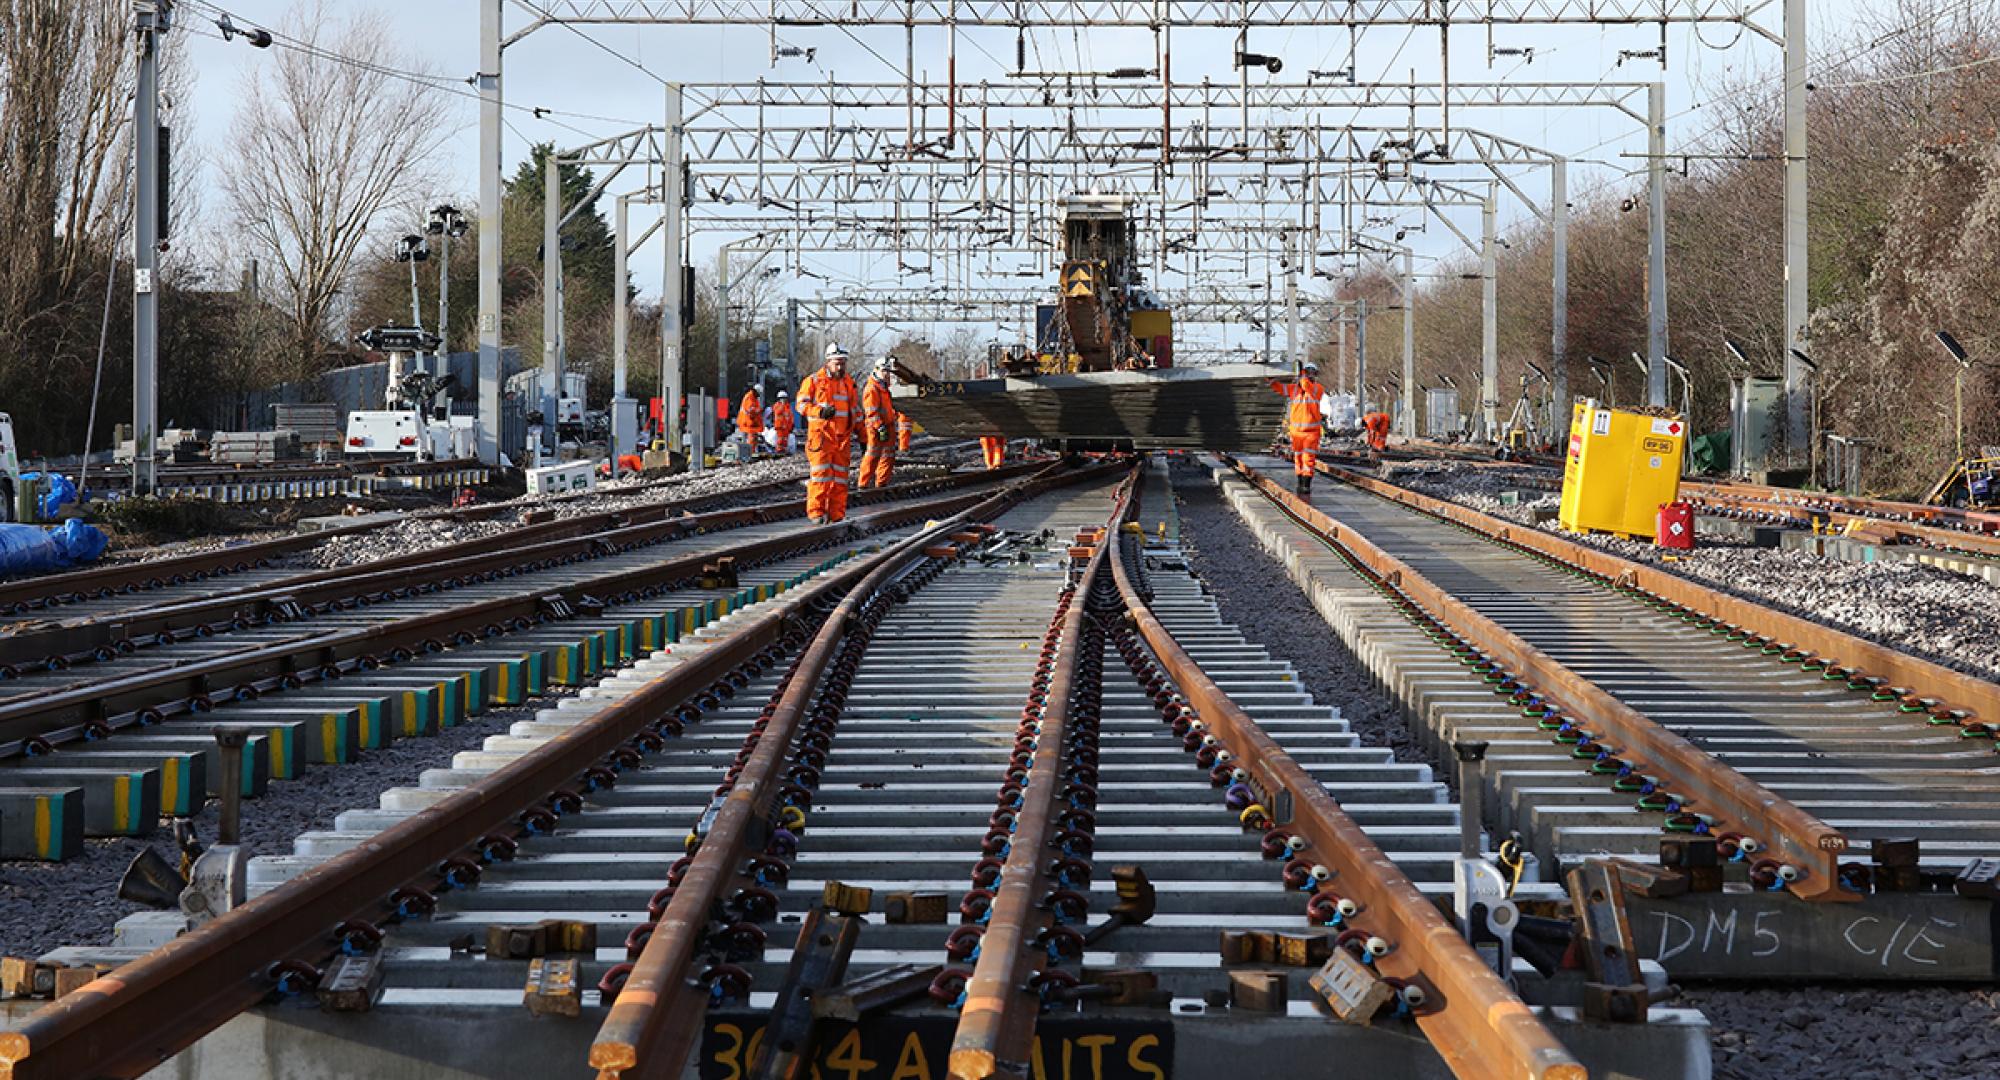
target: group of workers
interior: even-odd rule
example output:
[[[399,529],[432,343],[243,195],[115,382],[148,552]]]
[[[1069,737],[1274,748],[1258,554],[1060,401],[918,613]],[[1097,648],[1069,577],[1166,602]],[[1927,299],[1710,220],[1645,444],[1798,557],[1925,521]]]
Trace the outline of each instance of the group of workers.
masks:
[[[1328,396],[1326,388],[1319,380],[1319,369],[1316,363],[1308,361],[1302,365],[1296,378],[1288,382],[1272,381],[1271,388],[1288,399],[1287,428],[1295,473],[1295,491],[1302,497],[1309,495],[1317,457],[1324,432],[1326,410],[1322,403]],[[1362,427],[1367,444],[1373,453],[1380,454],[1386,447],[1392,421],[1388,413],[1372,411],[1362,416]]]
[[[794,407],[780,390],[771,410],[771,427],[779,453],[789,453],[790,438],[801,418],[805,423],[805,452],[808,463],[807,517],[816,524],[835,523],[844,519],[850,478],[857,489],[889,485],[898,453],[909,450],[915,431],[914,422],[895,408],[891,393],[895,371],[895,360],[886,356],[875,364],[860,387],[848,372],[849,354],[835,343],[827,347],[822,367],[801,382]],[[753,446],[762,440],[765,428],[763,410],[755,389],[746,393],[737,416],[737,431]],[[1004,439],[982,440],[982,444],[999,443],[998,450],[987,444],[986,461],[990,469],[1004,456]],[[861,434],[864,451],[858,465],[851,465],[857,427]]]

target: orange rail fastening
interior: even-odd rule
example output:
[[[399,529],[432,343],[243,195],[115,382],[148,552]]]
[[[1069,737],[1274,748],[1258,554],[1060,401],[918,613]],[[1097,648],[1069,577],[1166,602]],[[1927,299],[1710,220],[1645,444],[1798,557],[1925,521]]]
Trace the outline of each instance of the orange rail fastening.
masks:
[[[1838,860],[1848,841],[1838,830],[1726,765],[1630,706],[1436,585],[1353,530],[1238,461],[1236,470],[1290,515],[1477,648],[1564,716],[1575,717],[1615,748],[1619,758],[1674,792],[1683,808],[1759,841],[1795,896],[1815,901],[1858,901],[1862,896],[1839,883]],[[1321,465],[1319,470],[1346,480],[1346,473]]]
[[[1327,884],[1360,907],[1350,918],[1386,942],[1389,948],[1370,962],[1384,977],[1424,988],[1423,1004],[1413,1009],[1415,1021],[1456,1076],[1468,1080],[1501,1077],[1543,1080],[1584,1080],[1588,1072],[1484,961],[1440,911],[1342,809],[1334,798],[1199,667],[1154,615],[1120,559],[1113,558],[1114,576],[1137,631],[1199,717],[1233,753],[1235,763],[1249,773],[1267,808],[1278,804],[1280,794],[1289,797],[1290,817],[1281,827],[1308,842],[1302,852],[1334,871]]]

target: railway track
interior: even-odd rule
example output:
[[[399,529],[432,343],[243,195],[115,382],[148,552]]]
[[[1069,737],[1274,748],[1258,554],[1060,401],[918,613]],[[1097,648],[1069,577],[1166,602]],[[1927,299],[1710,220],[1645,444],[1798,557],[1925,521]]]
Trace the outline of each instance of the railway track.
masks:
[[[1733,527],[1727,523],[1755,528],[1759,526],[1807,532],[1814,538],[1837,538],[1884,549],[1915,548],[1968,556],[1987,564],[2000,558],[2000,513],[1749,483],[1683,479],[1680,493],[1706,520],[1711,531]],[[1525,485],[1552,492],[1560,490],[1562,462],[1533,457],[1498,460],[1446,445],[1418,443],[1408,450],[1384,452],[1383,459],[1403,462],[1445,459],[1473,466],[1507,470],[1518,474]],[[1375,463],[1365,456],[1329,450],[1321,459],[1335,466],[1366,470]]]
[[[494,705],[513,705],[676,639],[750,597],[735,577],[741,568],[823,552],[850,537],[960,505],[1020,470],[923,479],[858,498],[851,525],[805,528],[795,498],[688,516],[686,504],[656,504],[556,520],[382,562],[280,577],[239,576],[208,595],[165,606],[119,597],[125,606],[0,638],[8,658],[45,657],[0,684],[0,808],[0,856],[59,859],[77,851],[86,836],[145,835],[160,818],[189,815],[226,786],[211,731],[222,726],[243,732],[250,741],[239,788],[253,796],[311,764],[341,764],[399,738],[431,734]]]
[[[1050,473],[935,522],[880,533],[882,548],[733,614],[562,709],[549,710],[321,834],[302,835],[294,856],[252,862],[249,903],[102,977],[0,1035],[0,1076],[132,1075],[192,1044],[184,1063],[207,1076],[325,1075],[519,1076],[596,1067],[599,1077],[784,1075],[809,1064],[861,1076],[1075,1074],[1122,1078],[1240,1067],[1245,1062],[1355,1075],[1583,1077],[1592,1065],[1651,1075],[1705,1075],[1705,1029],[1695,1015],[1655,1008],[1652,1024],[1602,1030],[1576,1023],[1580,983],[1542,985],[1521,967],[1524,1002],[1439,912],[1463,837],[1456,811],[1428,770],[1361,746],[1337,716],[1299,690],[1288,669],[1224,623],[1180,559],[1169,528],[1148,545],[1124,520],[1171,521],[1165,470],[1101,466],[1062,478]],[[1338,1024],[1304,979],[1327,960],[1353,980],[1357,1024]],[[317,986],[330,1010],[247,1009],[270,992],[306,996]],[[866,1012],[858,1025],[813,1018],[820,997]]]
[[[532,505],[511,502],[368,517],[350,525],[237,544],[206,551],[151,560],[109,563],[62,573],[0,583],[0,614],[32,619],[62,608],[56,619],[208,598],[260,583],[279,580],[299,571],[285,564],[295,556],[335,538],[367,534],[408,521],[473,522],[500,521],[595,501],[641,502],[654,490],[672,490],[687,483],[683,478],[672,478],[610,492],[579,492],[542,498]],[[795,489],[803,472],[798,476],[682,499],[660,501],[678,511],[690,511]]]
[[[1216,473],[1227,497],[1414,721],[1435,752],[1467,739],[1490,743],[1481,802],[1489,824],[1516,835],[1552,871],[1604,852],[1655,862],[1685,850],[1662,839],[1710,844],[1738,891],[1715,893],[1715,904],[1767,903],[1776,893],[1833,903],[1783,905],[1779,917],[1839,927],[1889,911],[1936,919],[1920,960],[1880,964],[1877,977],[1940,977],[1949,954],[1965,962],[1954,977],[1984,977],[1993,964],[1985,914],[1992,891],[1959,873],[2000,848],[2000,773],[1990,721],[2000,717],[2000,687],[1692,583],[1654,568],[1332,466],[1306,506],[1272,479],[1285,473],[1273,459],[1250,459]],[[1845,957],[1806,946],[1767,966],[1770,975],[1809,974],[1811,956],[1835,975]],[[1850,904],[1873,914],[1852,917],[1810,912]]]

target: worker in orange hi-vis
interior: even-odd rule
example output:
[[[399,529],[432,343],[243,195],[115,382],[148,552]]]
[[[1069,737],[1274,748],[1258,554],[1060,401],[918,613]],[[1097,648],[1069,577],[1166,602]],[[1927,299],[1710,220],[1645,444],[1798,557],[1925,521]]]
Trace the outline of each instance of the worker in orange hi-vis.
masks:
[[[758,391],[753,386],[743,394],[736,418],[737,431],[742,436],[748,452],[753,455],[760,451],[764,427],[762,403]]]
[[[876,365],[861,391],[862,418],[865,441],[865,451],[860,463],[856,483],[856,488],[886,487],[892,473],[897,451],[896,432],[897,413],[893,406],[890,386],[893,376],[894,360],[885,356]]]
[[[984,457],[984,462],[987,469],[997,469],[1004,463],[1007,441],[1004,437],[996,436],[981,436],[980,441]]]
[[[807,502],[807,517],[818,525],[844,520],[852,451],[852,438],[859,411],[859,395],[853,379],[847,373],[848,353],[836,343],[827,346],[823,368],[804,379],[797,396],[797,408],[808,424],[805,449],[809,467]]]
[[[897,435],[896,442],[899,453],[909,451],[914,437],[914,422],[907,414],[899,411],[897,415],[896,431]]]
[[[772,427],[775,437],[774,448],[779,455],[786,455],[790,453],[789,441],[796,424],[795,414],[788,400],[787,392],[780,390],[772,407]]]
[[[1300,496],[1309,495],[1314,467],[1323,432],[1323,420],[1319,404],[1326,391],[1318,379],[1318,366],[1311,362],[1303,364],[1296,379],[1288,382],[1272,381],[1271,388],[1289,399],[1287,426],[1295,472],[1296,490]]]
[[[1366,434],[1366,440],[1372,451],[1378,454],[1386,448],[1392,422],[1392,418],[1386,412],[1372,411],[1363,416],[1363,427]]]

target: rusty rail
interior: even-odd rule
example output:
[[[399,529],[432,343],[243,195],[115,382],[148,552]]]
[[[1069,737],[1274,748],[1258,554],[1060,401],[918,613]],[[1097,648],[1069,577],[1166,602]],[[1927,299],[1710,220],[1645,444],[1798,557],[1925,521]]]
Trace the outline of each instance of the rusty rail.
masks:
[[[1511,523],[1463,506],[1348,471],[1322,466],[1321,471],[1346,483],[1427,514],[1471,528],[1500,542],[1572,564],[1616,585],[1622,585],[1801,654],[1799,661],[1812,661],[1857,681],[1875,676],[1896,690],[1906,711],[1922,711],[1934,719],[1971,723],[2000,724],[2000,684],[1959,672],[1821,624],[1707,587],[1679,575],[1541,530]]]
[[[678,1076],[702,1028],[705,992],[688,974],[726,892],[741,875],[752,841],[776,819],[778,797],[793,743],[811,706],[821,677],[849,631],[849,625],[872,594],[908,566],[928,557],[923,550],[969,522],[989,517],[1006,504],[1049,485],[1050,479],[1039,480],[994,496],[892,548],[870,563],[869,573],[842,600],[807,647],[755,745],[626,978],[592,1044],[588,1059],[601,1080],[611,1080],[629,1073],[657,1076]],[[1087,470],[1069,475],[1078,480],[1100,470]]]
[[[424,652],[533,625],[551,618],[543,602],[559,597],[574,611],[590,607],[595,600],[655,589],[684,588],[713,556],[711,551],[590,578],[559,589],[524,587],[520,593],[373,626],[313,635],[198,662],[170,666],[0,704],[0,759],[24,753],[25,741],[38,738],[50,744],[106,735],[128,726],[205,710],[221,699],[268,692],[339,675],[360,666],[394,661],[397,651]],[[843,538],[963,509],[984,497],[976,491],[894,506],[842,522],[767,538],[730,549],[744,567]]]
[[[1759,839],[1774,860],[1798,872],[1788,888],[1800,898],[1819,901],[1860,900],[1860,895],[1840,885],[1837,859],[1848,843],[1838,830],[1722,763],[1442,589],[1361,535],[1239,462],[1232,462],[1237,472],[1292,517],[1475,646],[1560,713],[1585,719],[1620,760],[1676,792],[1684,807],[1724,820],[1731,828]]]
[[[901,545],[809,581],[738,624],[734,632],[600,713],[361,845],[299,875],[202,927],[35,1012],[14,1031],[0,1033],[0,1080],[61,1080],[138,1077],[267,996],[282,969],[296,974],[336,953],[345,939],[366,947],[400,911],[433,906],[436,894],[477,878],[480,864],[508,856],[519,839],[555,825],[560,815],[581,805],[576,793],[611,776],[661,745],[660,733],[677,730],[678,718],[741,666],[754,663],[798,628],[802,612],[872,576]],[[1062,477],[1052,476],[982,499],[964,513],[977,514]]]
[[[1680,492],[1699,509],[1712,513],[1731,509],[1781,515],[1795,524],[1810,525],[1817,517],[1859,539],[1891,545],[1904,543],[1945,550],[1954,549],[1988,557],[2000,557],[2000,514],[1748,484],[1683,481]]]
[[[1125,518],[1136,484],[1136,466],[1121,484],[1105,524],[1066,596],[1067,608],[1059,613],[1060,640],[1034,734],[1036,747],[1022,791],[1024,801],[1016,819],[973,971],[965,986],[965,998],[947,1062],[952,1080],[986,1080],[1027,1075],[1042,997],[1033,984],[1046,951],[1036,948],[1037,937],[1051,922],[1049,869],[1067,770],[1067,745],[1073,721],[1079,662],[1091,592],[1102,576],[1108,552],[1114,549],[1117,525]]]
[[[676,539],[684,535],[802,516],[803,500],[784,500],[692,515],[683,512],[702,499],[611,510],[524,526],[501,533],[349,567],[304,572],[220,595],[125,611],[0,636],[0,664],[75,664],[163,641],[191,639],[207,628],[210,632],[288,617],[285,611],[300,606],[323,609],[332,602],[359,596],[385,600],[482,576],[525,569]],[[965,472],[856,493],[854,503],[861,505],[987,483],[1019,475],[1028,465],[991,473]]]
[[[1279,805],[1278,793],[1288,796],[1292,817],[1282,827],[1307,841],[1307,851],[1335,872],[1331,880],[1344,897],[1361,905],[1356,918],[1392,946],[1374,965],[1385,976],[1422,986],[1427,996],[1414,1018],[1456,1076],[1463,1078],[1526,1077],[1538,1080],[1584,1080],[1586,1070],[1470,946],[1442,914],[1308,772],[1214,683],[1151,612],[1149,601],[1121,559],[1111,559],[1114,579],[1136,630],[1201,719],[1234,754],[1237,765],[1249,772],[1267,807]]]

